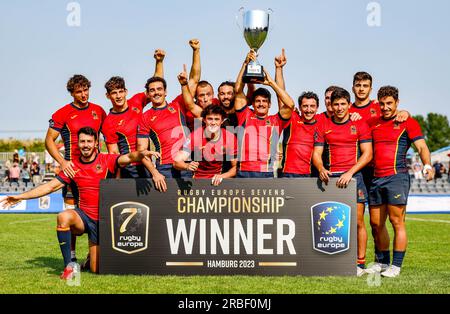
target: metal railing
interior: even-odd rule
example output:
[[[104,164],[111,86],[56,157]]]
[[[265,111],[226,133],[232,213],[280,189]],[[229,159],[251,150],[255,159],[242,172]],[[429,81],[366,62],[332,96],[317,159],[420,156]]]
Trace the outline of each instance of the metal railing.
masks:
[[[13,159],[14,152],[0,152],[0,162],[5,162],[9,159],[11,162]],[[39,156],[40,163],[44,163],[45,153],[43,152],[34,152],[37,156]],[[33,152],[27,152],[26,151],[25,158],[28,160],[31,156]]]

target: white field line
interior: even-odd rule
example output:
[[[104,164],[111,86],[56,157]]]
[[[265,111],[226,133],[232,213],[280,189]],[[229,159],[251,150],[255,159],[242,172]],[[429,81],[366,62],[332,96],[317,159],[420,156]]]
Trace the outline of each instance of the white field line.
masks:
[[[54,218],[40,218],[42,219],[37,219],[27,220],[11,222],[9,224],[11,225],[16,224],[29,223],[41,221],[47,221],[54,220]]]
[[[428,219],[424,219],[416,218],[406,217],[407,220],[418,221],[426,222],[430,222],[445,223],[450,224],[450,220],[442,220]]]

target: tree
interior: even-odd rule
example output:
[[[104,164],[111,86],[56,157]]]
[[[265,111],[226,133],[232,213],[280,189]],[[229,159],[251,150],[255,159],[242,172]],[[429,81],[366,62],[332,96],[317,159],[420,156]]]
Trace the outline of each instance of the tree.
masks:
[[[428,113],[426,119],[421,115],[413,116],[419,123],[421,127],[429,148],[431,152],[450,145],[450,127],[449,122],[447,116],[435,113]]]

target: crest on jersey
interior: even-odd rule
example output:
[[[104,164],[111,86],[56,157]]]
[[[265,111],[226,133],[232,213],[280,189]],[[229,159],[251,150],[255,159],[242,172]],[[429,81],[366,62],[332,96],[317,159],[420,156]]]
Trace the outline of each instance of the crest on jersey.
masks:
[[[398,130],[399,128],[400,130],[400,124],[398,122],[394,122],[394,129]]]
[[[176,112],[175,108],[174,108],[170,106],[168,108],[169,112],[174,113]]]
[[[266,122],[266,126],[270,126],[271,124],[270,120],[266,120],[265,124]]]
[[[351,128],[351,133],[352,135],[356,135],[357,133],[357,131],[356,126],[352,125]]]
[[[377,113],[375,109],[373,108],[371,108],[370,111],[370,113],[372,117],[377,116]]]
[[[131,109],[137,113],[140,113],[140,109],[136,107],[134,107]]]
[[[111,230],[112,248],[117,251],[127,254],[132,254],[146,250],[148,246],[149,220],[150,208],[144,204],[136,202],[123,202],[114,205],[110,208],[111,222]]]
[[[97,164],[95,168],[97,173],[101,173],[103,170],[102,166],[100,165],[102,164]]]
[[[97,114],[96,111],[92,111],[92,115],[94,120],[98,120],[99,119]]]

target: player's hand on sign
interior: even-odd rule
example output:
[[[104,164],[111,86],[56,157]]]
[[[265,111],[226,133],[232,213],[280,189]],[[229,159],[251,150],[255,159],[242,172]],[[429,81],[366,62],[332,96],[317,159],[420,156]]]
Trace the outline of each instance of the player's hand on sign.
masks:
[[[72,178],[74,177],[76,173],[73,168],[74,166],[74,165],[71,161],[67,161],[65,160],[61,165],[61,169],[63,172],[67,177]]]
[[[188,163],[187,166],[186,170],[189,171],[195,172],[198,168],[199,164],[199,162],[191,161],[193,162]]]
[[[186,64],[184,64],[183,67],[183,72],[182,72],[178,75],[178,79],[179,83],[183,86],[188,84],[188,77],[187,73]]]
[[[357,112],[352,112],[354,113],[350,113],[350,120],[353,121],[357,121],[362,119],[362,116]]]
[[[156,49],[158,50],[155,50],[154,57],[156,61],[161,62],[164,60],[166,54],[164,50],[160,49]]]
[[[320,180],[326,184],[327,185],[329,181],[329,177],[331,176],[331,172],[324,168],[321,168],[323,169],[319,171],[319,176]]]
[[[0,208],[7,209],[21,202],[21,198],[20,200],[17,196],[11,195],[12,196],[7,196],[2,199],[0,199]]]
[[[396,122],[400,122],[400,123],[405,121],[410,117],[410,113],[409,112],[404,110],[400,110],[397,115],[395,119]]]
[[[165,180],[165,176],[158,172],[157,172],[152,175],[152,179],[155,185],[155,188],[161,192],[166,192],[167,190],[167,184]]]
[[[347,187],[349,182],[351,181],[352,177],[353,177],[351,173],[347,172],[343,174],[339,177],[339,178],[336,184],[337,187],[340,188],[345,188]]]
[[[285,64],[286,66],[287,60],[287,59],[285,55],[285,50],[283,47],[282,52],[282,54],[281,55],[276,57],[275,60],[275,67],[280,68],[284,67]]]
[[[214,177],[212,179],[212,185],[217,186],[219,186],[223,180],[223,176],[221,175],[214,175]]]
[[[193,50],[197,50],[200,49],[200,41],[197,39],[191,39],[189,42],[189,44]]]

